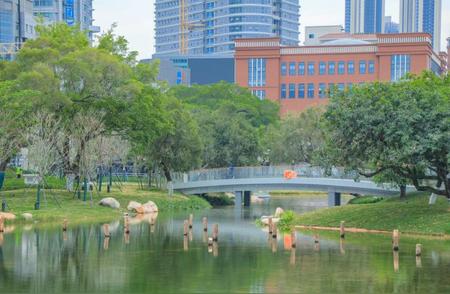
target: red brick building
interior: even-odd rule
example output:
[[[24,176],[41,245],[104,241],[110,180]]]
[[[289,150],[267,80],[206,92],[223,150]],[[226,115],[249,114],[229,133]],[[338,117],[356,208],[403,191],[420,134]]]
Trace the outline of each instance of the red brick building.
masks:
[[[424,33],[399,34],[356,35],[342,33],[323,36],[320,46],[282,47],[277,38],[237,39],[235,45],[235,80],[237,84],[250,88],[254,94],[263,99],[269,99],[280,102],[282,114],[301,111],[310,106],[328,103],[327,94],[329,89],[336,89],[340,90],[359,84],[376,81],[396,81],[409,72],[418,74],[425,70],[431,70],[440,75],[445,69],[447,64],[446,53],[437,54],[432,50],[431,35]]]

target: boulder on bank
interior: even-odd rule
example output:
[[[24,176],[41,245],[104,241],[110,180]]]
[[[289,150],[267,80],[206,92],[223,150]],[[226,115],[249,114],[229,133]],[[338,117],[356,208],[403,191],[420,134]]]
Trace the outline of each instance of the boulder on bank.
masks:
[[[31,213],[24,213],[23,212],[22,217],[25,221],[32,221],[33,217]]]
[[[280,220],[280,218],[276,218],[271,216],[262,216],[261,219],[261,223],[267,226],[269,225],[269,218],[272,218],[272,223],[278,223]]]
[[[158,212],[158,208],[156,204],[152,201],[148,201],[148,202],[142,205],[142,207],[144,211],[143,213],[145,214]]]
[[[16,215],[15,215],[11,213],[4,212],[0,212],[0,217],[1,217],[5,220],[11,221],[16,219]]]
[[[284,212],[284,210],[282,208],[278,207],[275,212],[275,213],[274,217],[276,218],[280,218],[281,216]]]
[[[115,209],[119,209],[120,207],[120,203],[115,199],[111,197],[106,197],[108,198],[103,198],[98,204],[102,206],[109,207]]]
[[[138,202],[134,201],[130,201],[127,207],[127,209],[128,211],[140,213],[139,211],[142,210],[142,204]]]

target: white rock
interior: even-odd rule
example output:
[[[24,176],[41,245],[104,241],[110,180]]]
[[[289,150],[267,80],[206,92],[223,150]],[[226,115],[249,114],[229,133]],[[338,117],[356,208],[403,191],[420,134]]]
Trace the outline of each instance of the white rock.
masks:
[[[23,213],[22,215],[23,219],[27,221],[31,221],[33,218],[32,214],[30,213]]]
[[[142,207],[142,204],[138,202],[134,201],[130,201],[127,207],[128,212],[129,211],[133,211],[134,212],[138,210],[138,209]]]
[[[158,212],[158,208],[156,204],[152,201],[148,201],[147,203],[143,204],[143,206],[142,206],[144,210],[144,212],[145,214],[150,213]]]
[[[282,208],[278,207],[275,212],[275,213],[274,217],[277,218],[281,217],[281,214],[285,212],[284,211]]]
[[[438,196],[436,194],[432,193],[430,196],[429,201],[429,205],[433,205],[436,204],[437,198]]]
[[[16,219],[16,215],[15,215],[11,213],[4,212],[0,212],[0,216],[5,220],[10,220],[8,221],[14,220]]]
[[[109,207],[115,209],[119,209],[120,207],[120,203],[115,199],[111,197],[106,197],[108,198],[103,198],[99,203],[99,205]]]
[[[269,225],[269,218],[272,218],[272,223],[278,223],[280,220],[280,218],[278,218],[271,216],[262,216],[261,219],[262,224],[267,225],[265,226]]]

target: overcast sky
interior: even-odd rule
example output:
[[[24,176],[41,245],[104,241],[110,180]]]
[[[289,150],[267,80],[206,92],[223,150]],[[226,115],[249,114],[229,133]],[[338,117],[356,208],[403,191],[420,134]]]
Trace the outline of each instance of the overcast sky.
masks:
[[[118,24],[117,33],[124,36],[129,40],[131,49],[139,51],[141,58],[149,58],[154,52],[154,0],[94,0],[94,10],[95,25],[99,25],[103,31],[110,27],[113,22]],[[315,25],[330,25],[339,24],[344,25],[344,0],[299,0],[301,7],[300,11],[301,15],[300,20],[301,24],[300,33],[301,31],[300,39],[302,43],[304,39],[304,26]],[[445,49],[445,39],[450,36],[450,0],[442,0],[443,5],[442,18],[442,45],[441,50]],[[396,22],[399,18],[399,0],[386,0],[386,15],[391,15]]]

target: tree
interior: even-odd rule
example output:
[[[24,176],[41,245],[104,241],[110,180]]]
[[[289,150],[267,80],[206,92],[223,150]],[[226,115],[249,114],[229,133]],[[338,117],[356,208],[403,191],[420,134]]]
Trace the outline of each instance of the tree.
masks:
[[[265,147],[268,151],[268,160],[272,163],[312,163],[319,154],[325,145],[325,139],[323,127],[321,121],[324,109],[317,107],[312,107],[301,113],[283,118],[279,124],[273,125],[268,129],[265,138]]]
[[[199,166],[201,151],[201,142],[198,133],[198,125],[189,112],[185,110],[181,102],[170,96],[164,98],[164,108],[167,116],[169,124],[162,128],[153,141],[152,144],[148,145],[147,153],[150,158],[159,165],[169,183],[172,181],[172,177],[171,172],[185,172],[190,170]]]
[[[100,38],[98,47],[90,47],[86,34],[77,28],[60,23],[49,26],[38,26],[37,30],[39,37],[26,43],[17,56],[17,60],[7,65],[1,78],[15,82],[20,90],[32,90],[38,92],[42,100],[40,107],[54,113],[60,124],[60,131],[63,135],[62,143],[58,146],[64,167],[65,174],[74,174],[79,175],[84,148],[91,140],[114,133],[119,133],[126,128],[129,105],[141,92],[143,88],[142,82],[138,81],[136,76],[142,76],[142,69],[136,70],[135,53],[128,51],[127,43],[124,38],[115,36],[111,30]],[[76,148],[71,142],[71,138],[80,131],[86,131],[85,122],[76,118],[81,117],[88,118],[92,113],[100,114],[97,118],[101,129],[93,129],[81,139],[81,144]],[[73,151],[79,152],[71,158]]]
[[[350,91],[337,93],[332,99],[325,114],[328,140],[328,155],[334,164],[358,170],[361,175],[372,177],[379,181],[388,180],[393,183],[400,186],[406,183],[413,184],[417,190],[430,192],[450,198],[449,176],[450,156],[450,76],[438,77],[431,73],[425,73],[420,76],[411,76],[397,83],[376,83],[354,88]]]
[[[268,100],[260,100],[247,89],[231,84],[222,82],[216,84],[204,86],[195,85],[191,87],[177,86],[170,91],[182,101],[191,112],[200,127],[199,133],[203,147],[202,162],[202,167],[216,167],[248,165],[257,163],[261,153],[261,136],[269,125],[278,121],[279,106]]]

